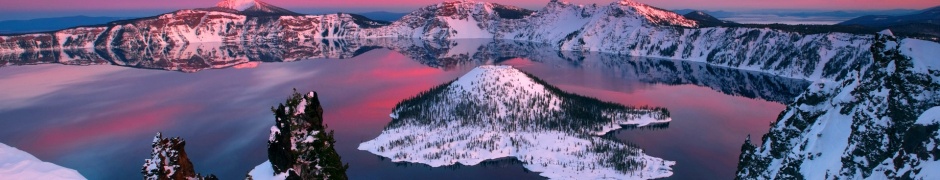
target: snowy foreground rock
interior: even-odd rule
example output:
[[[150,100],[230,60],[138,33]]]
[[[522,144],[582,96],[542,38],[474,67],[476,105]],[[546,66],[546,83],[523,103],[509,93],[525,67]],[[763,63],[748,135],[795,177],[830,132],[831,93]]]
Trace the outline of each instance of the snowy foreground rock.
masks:
[[[748,141],[743,145],[741,159],[737,174],[739,178],[748,179],[932,179],[940,175],[940,135],[937,130],[940,125],[940,63],[940,44],[912,39],[899,39],[887,31],[877,35],[871,49],[873,61],[870,66],[860,66],[843,78],[818,80],[780,115],[779,119],[762,139],[764,143],[757,148]]]
[[[6,179],[27,180],[32,179],[55,180],[86,180],[80,173],[75,170],[66,168],[47,162],[42,161],[30,154],[13,147],[0,143],[0,179]]]
[[[607,178],[630,179],[645,179],[667,177],[673,174],[671,167],[675,162],[647,155],[640,149],[602,135],[625,126],[663,125],[671,120],[668,111],[662,108],[635,108],[566,93],[514,68],[507,66],[480,66],[455,81],[439,86],[398,104],[391,116],[393,120],[379,136],[372,140],[360,144],[359,148],[390,159],[395,162],[409,162],[426,164],[434,167],[460,164],[475,165],[483,161],[504,158],[514,158],[524,163],[526,168],[551,179],[598,179]]]
[[[144,176],[144,180],[178,180],[183,179],[206,180],[217,180],[218,178],[213,175],[203,176],[195,172],[193,163],[189,159],[185,150],[185,141],[179,137],[173,138],[164,138],[160,132],[154,138],[152,145],[151,158],[146,159],[141,172]]]
[[[324,131],[326,127],[323,123],[322,115],[323,111],[315,91],[307,94],[294,93],[285,103],[272,108],[276,121],[275,126],[271,127],[271,134],[268,141],[268,154],[269,160],[257,166],[247,174],[246,180],[270,180],[347,179],[345,171],[349,166],[342,164],[340,157],[333,147],[334,142],[333,133]],[[193,164],[188,158],[185,151],[185,141],[180,138],[164,138],[158,133],[154,140],[151,158],[146,160],[142,172],[146,180],[176,180],[193,179],[206,180],[217,179],[214,175],[202,176],[195,173]]]
[[[271,127],[271,133],[268,143],[268,154],[269,160],[257,166],[249,173],[248,178],[257,180],[268,179],[348,179],[345,172],[348,166],[342,163],[339,155],[334,148],[333,132],[325,132],[326,127],[323,123],[323,111],[316,93],[312,92],[304,95],[294,93],[285,104],[281,104],[276,108],[272,108],[276,118],[275,126]]]

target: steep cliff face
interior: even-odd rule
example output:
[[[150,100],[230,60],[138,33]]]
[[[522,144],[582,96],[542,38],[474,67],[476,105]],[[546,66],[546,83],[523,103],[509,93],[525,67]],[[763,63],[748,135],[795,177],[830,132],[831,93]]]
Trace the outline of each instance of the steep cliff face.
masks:
[[[151,158],[146,160],[141,172],[146,180],[180,180],[187,179],[210,180],[218,180],[214,175],[202,176],[195,172],[193,164],[189,159],[185,150],[185,141],[179,138],[164,138],[160,132],[154,138],[152,146]]]
[[[773,124],[770,132],[762,138],[764,143],[759,147],[746,143],[742,148],[741,162],[739,166],[738,177],[747,179],[756,178],[768,179],[791,178],[822,179],[923,179],[935,174],[940,153],[937,147],[937,120],[940,116],[935,111],[940,104],[940,66],[936,60],[940,46],[935,43],[911,39],[899,39],[886,32],[875,37],[875,43],[870,47],[874,63],[870,66],[853,68],[858,70],[841,79],[824,79],[816,81],[813,85],[781,114],[778,121]]]

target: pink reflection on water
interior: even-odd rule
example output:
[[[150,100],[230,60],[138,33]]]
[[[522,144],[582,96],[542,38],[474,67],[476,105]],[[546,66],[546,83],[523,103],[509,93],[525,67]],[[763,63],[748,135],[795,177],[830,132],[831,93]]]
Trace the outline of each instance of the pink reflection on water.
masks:
[[[59,123],[59,125],[42,127],[32,134],[36,137],[35,141],[31,141],[23,148],[38,155],[62,155],[70,152],[70,150],[91,144],[104,144],[112,140],[126,140],[121,138],[132,137],[151,136],[156,132],[165,130],[169,127],[176,126],[176,121],[183,120],[179,117],[182,117],[200,112],[205,105],[193,103],[166,103],[172,101],[177,101],[200,90],[192,85],[181,85],[159,89],[150,89],[156,91],[143,93],[139,96],[116,102],[106,102],[108,104],[87,115],[74,116]],[[101,88],[105,90],[110,88]]]
[[[312,89],[319,91],[323,97],[325,112],[324,117],[331,128],[337,131],[344,131],[357,133],[378,134],[380,131],[370,132],[362,132],[363,127],[381,129],[390,119],[389,114],[397,103],[404,99],[409,98],[440,84],[448,82],[460,76],[472,67],[463,67],[456,70],[447,71],[422,65],[412,61],[401,61],[408,58],[398,53],[371,53],[367,55],[368,62],[355,62],[356,66],[339,67],[328,73],[338,73],[327,78],[315,78],[317,86]],[[361,94],[349,93],[358,90],[363,90]]]
[[[238,69],[250,69],[257,68],[261,63],[262,62],[253,61],[251,62],[247,62],[235,65],[233,68]]]

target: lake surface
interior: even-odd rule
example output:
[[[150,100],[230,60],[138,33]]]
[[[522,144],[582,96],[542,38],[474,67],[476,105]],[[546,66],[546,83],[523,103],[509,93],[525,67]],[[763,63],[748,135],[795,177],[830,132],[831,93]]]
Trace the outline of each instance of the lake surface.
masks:
[[[605,135],[642,149],[648,155],[676,162],[671,179],[733,179],[741,144],[749,134],[758,141],[788,102],[810,84],[804,81],[776,77],[768,74],[717,67],[688,61],[655,59],[595,53],[558,52],[546,47],[520,42],[498,42],[475,40],[435,43],[396,40],[381,42],[314,42],[313,47],[247,47],[211,44],[198,44],[162,50],[130,51],[108,51],[96,50],[1,54],[0,83],[0,142],[28,152],[43,160],[76,170],[89,179],[139,179],[144,159],[149,157],[151,140],[158,131],[166,136],[180,136],[188,142],[186,149],[198,172],[215,174],[222,179],[238,179],[267,158],[266,142],[274,120],[270,108],[284,101],[292,91],[318,91],[324,110],[325,122],[335,133],[336,149],[350,167],[347,172],[352,179],[492,179],[509,176],[519,179],[545,179],[536,172],[530,172],[516,159],[500,159],[473,166],[460,165],[437,167],[416,163],[395,162],[356,148],[362,143],[377,137],[393,119],[389,117],[397,103],[460,77],[477,66],[489,64],[510,65],[570,93],[629,106],[652,106],[667,108],[673,120],[668,125],[654,128],[626,128]]]

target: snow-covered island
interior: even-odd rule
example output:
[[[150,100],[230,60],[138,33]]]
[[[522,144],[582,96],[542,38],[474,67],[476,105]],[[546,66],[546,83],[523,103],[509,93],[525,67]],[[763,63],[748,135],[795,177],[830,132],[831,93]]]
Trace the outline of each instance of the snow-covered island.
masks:
[[[641,149],[601,135],[625,126],[644,126],[671,122],[668,111],[662,108],[629,107],[564,92],[512,67],[487,65],[475,68],[455,81],[433,88],[413,98],[399,102],[391,116],[393,120],[379,136],[372,140],[360,144],[359,148],[390,159],[395,162],[409,162],[426,164],[434,167],[460,164],[475,165],[484,161],[510,157],[523,162],[526,168],[551,179],[596,179],[605,178],[632,179],[645,179],[667,177],[673,173],[671,167],[675,162],[647,155]]]

